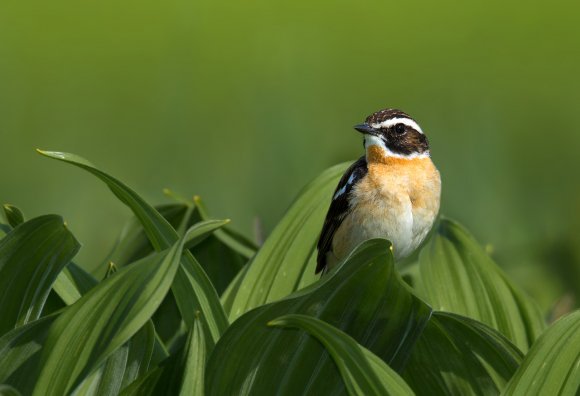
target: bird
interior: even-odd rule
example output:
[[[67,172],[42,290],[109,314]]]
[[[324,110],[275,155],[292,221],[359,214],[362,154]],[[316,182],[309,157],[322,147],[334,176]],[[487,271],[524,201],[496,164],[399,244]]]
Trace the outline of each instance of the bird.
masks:
[[[428,139],[417,122],[402,110],[387,108],[375,112],[368,116],[364,123],[354,126],[355,130],[363,134],[365,154],[352,164],[341,178],[334,192],[317,244],[318,253],[315,273],[326,274],[365,240],[376,238],[389,239],[395,262],[410,255],[423,241],[431,229],[439,211],[441,190],[440,173],[432,161]]]

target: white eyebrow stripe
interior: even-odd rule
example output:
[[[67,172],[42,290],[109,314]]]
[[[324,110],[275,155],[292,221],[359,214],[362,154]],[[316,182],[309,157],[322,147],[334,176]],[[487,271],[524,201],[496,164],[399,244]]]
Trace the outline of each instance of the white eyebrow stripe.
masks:
[[[423,134],[423,132],[419,125],[413,120],[408,118],[405,118],[398,117],[394,118],[388,119],[380,123],[374,123],[370,125],[374,128],[381,128],[381,127],[385,128],[390,127],[399,123],[401,123],[413,128],[414,129],[422,134]]]

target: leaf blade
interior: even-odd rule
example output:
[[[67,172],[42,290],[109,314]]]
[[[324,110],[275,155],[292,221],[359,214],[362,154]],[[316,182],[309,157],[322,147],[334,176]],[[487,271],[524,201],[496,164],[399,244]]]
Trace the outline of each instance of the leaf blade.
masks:
[[[329,168],[305,187],[258,252],[249,263],[247,269],[235,282],[234,290],[226,290],[230,320],[233,320],[249,310],[265,303],[277,300],[306,285],[313,283],[317,278],[314,273],[315,265],[314,258],[316,241],[333,191],[338,180],[349,164],[345,163]]]
[[[0,240],[0,318],[0,335],[15,327],[25,324],[39,318],[53,283],[61,271],[79,250],[80,245],[66,227],[61,217],[54,215],[44,215],[21,224],[15,228],[4,238]]]
[[[414,395],[413,391],[409,388],[405,381],[382,360],[345,333],[323,321],[306,315],[290,314],[278,318],[268,323],[269,326],[290,327],[295,327],[306,331],[321,342],[330,353],[341,374],[350,395]]]
[[[15,206],[8,204],[4,204],[3,207],[5,217],[9,225],[13,228],[17,227],[19,225],[24,222],[24,216],[22,212]]]
[[[431,309],[414,296],[400,280],[395,271],[388,242],[384,240],[372,240],[360,245],[338,270],[318,282],[283,299],[251,310],[235,321],[221,338],[209,359],[206,374],[206,391],[208,395],[237,394],[272,394],[283,388],[285,394],[337,394],[345,391],[344,385],[333,362],[320,343],[302,333],[286,329],[269,329],[264,325],[271,320],[289,313],[303,314],[317,317],[339,328],[354,338],[362,345],[377,354],[396,370],[400,370],[405,364],[410,352],[430,317]]]
[[[442,219],[428,243],[419,255],[419,270],[422,281],[418,283],[418,290],[435,309],[456,313],[476,319],[500,331],[515,343],[522,351],[526,351],[544,328],[545,324],[539,309],[521,289],[510,280],[485,252],[468,232],[457,223],[447,219]]]
[[[185,322],[192,328],[195,321],[194,311],[197,309],[203,312],[202,318],[206,334],[210,335],[210,342],[215,343],[228,325],[228,320],[214,288],[203,269],[191,254],[186,251],[181,262],[172,290],[176,297],[176,301]],[[178,240],[178,234],[163,216],[147,203],[135,192],[116,179],[93,166],[89,161],[75,154],[37,150],[42,155],[74,165],[92,174],[104,182],[118,199],[131,209],[142,224],[145,232],[157,252],[168,248]],[[195,305],[191,307],[192,300]]]
[[[559,319],[544,332],[532,347],[526,356],[522,364],[505,389],[504,395],[540,395],[544,394],[573,395],[580,393],[580,309]]]
[[[56,395],[65,394],[82,382],[94,369],[98,367],[118,348],[122,345],[142,327],[155,311],[170,287],[178,269],[183,247],[184,237],[163,254],[157,254],[125,268],[103,281],[62,313],[51,326],[41,357],[41,370],[35,385],[34,395]]]

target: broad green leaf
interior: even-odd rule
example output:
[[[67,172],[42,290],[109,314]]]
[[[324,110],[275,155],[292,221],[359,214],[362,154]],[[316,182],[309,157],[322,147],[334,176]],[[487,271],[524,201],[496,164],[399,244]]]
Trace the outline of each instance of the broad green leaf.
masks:
[[[206,356],[206,347],[207,343],[202,332],[203,328],[199,320],[189,333],[185,344],[182,348],[167,359],[158,367],[150,371],[123,390],[121,394],[125,396],[132,395],[140,396],[147,395],[171,395],[175,394],[186,395],[202,395]]]
[[[79,290],[68,275],[63,271],[58,275],[53,285],[53,289],[62,300],[65,304],[70,305],[77,301],[82,295]]]
[[[40,368],[39,364],[42,348],[49,331],[50,327],[59,314],[54,314],[39,319],[17,328],[0,337],[0,383],[5,383],[13,386],[26,395],[31,394],[34,386],[34,380],[37,376]]]
[[[247,259],[252,258],[258,250],[256,244],[246,238],[242,235],[226,227],[216,231],[215,234],[216,238],[222,243],[243,256]],[[194,201],[197,212],[202,220],[207,220],[210,218],[204,203],[199,196],[194,196],[193,202]]]
[[[9,385],[4,384],[0,384],[0,396],[20,396],[21,394],[18,390],[13,387],[12,387]]]
[[[74,391],[74,396],[109,395],[115,395],[119,394],[120,390],[127,386],[141,376],[146,374],[152,356],[155,339],[155,332],[151,321],[148,321],[129,341],[115,351],[105,362],[105,363],[85,379]]]
[[[402,378],[377,356],[356,342],[353,338],[336,328],[318,319],[309,316],[293,314],[295,315],[286,315],[269,322],[270,326],[293,327],[303,329],[321,342],[331,355],[340,372],[349,394],[353,396],[360,395],[396,395],[410,395],[414,394]]]
[[[4,204],[3,206],[4,214],[9,225],[14,228],[24,222],[24,216],[22,212],[16,207],[12,205],[8,204]]]
[[[236,273],[243,262],[235,266],[228,264],[232,261],[238,260],[241,256],[217,241],[214,235],[225,223],[217,220],[210,220],[204,223],[208,227],[207,232],[200,234],[195,238],[187,242],[185,246],[192,252],[197,260],[205,270],[217,292],[220,292]],[[113,250],[104,263],[112,262],[121,267],[150,254],[154,249],[138,219],[133,217],[123,229]],[[154,320],[156,329],[163,341],[171,348],[171,340],[182,334],[180,329],[181,317],[173,295],[167,295],[160,310],[155,314]],[[194,207],[193,201],[184,204],[180,198],[179,204],[162,205],[154,207],[174,228],[180,230],[185,227],[189,227],[201,221],[200,215],[191,211]]]
[[[321,345],[303,334],[288,329],[268,331],[263,324],[280,316],[290,314],[303,314],[319,318],[343,331],[382,359],[399,374],[403,373],[408,385],[419,394],[482,394],[476,390],[483,386],[493,394],[498,392],[516,370],[522,353],[506,338],[494,329],[471,319],[447,313],[431,313],[431,309],[414,295],[395,271],[388,243],[383,240],[370,240],[359,246],[339,268],[317,283],[298,291],[284,299],[252,310],[235,321],[221,338],[209,359],[206,374],[206,391],[208,395],[235,394],[342,394],[346,392],[338,370]]]
[[[143,328],[130,339],[129,344],[129,352],[121,389],[122,388],[126,387],[140,377],[146,374],[149,370],[154,352],[155,344],[155,329],[151,321],[148,321]]]
[[[117,395],[121,389],[121,385],[123,380],[123,375],[127,362],[129,346],[126,344],[115,350],[100,367],[84,379],[80,385],[76,387],[72,393],[76,396],[109,395]]]
[[[212,347],[228,325],[228,320],[214,288],[203,269],[190,253],[186,251],[183,257],[172,287],[178,305],[183,318],[189,328],[193,327],[195,319],[195,311],[201,311],[205,334],[208,334],[208,341]],[[116,179],[99,170],[86,160],[74,154],[40,151],[43,155],[75,165],[91,173],[107,184],[113,193],[126,205],[130,208],[141,223],[151,243],[158,252],[169,247],[178,240],[178,235],[174,228],[151,206],[144,201],[139,195]]]
[[[328,169],[308,185],[305,188],[273,231],[264,244],[248,265],[242,279],[235,281],[235,294],[230,290],[226,290],[230,319],[233,320],[253,308],[286,296],[294,291],[314,282],[318,277],[314,275],[315,265],[316,243],[320,232],[326,211],[330,203],[332,193],[338,180],[349,164],[341,164]]]
[[[80,246],[63,222],[61,217],[54,215],[46,215],[31,220],[16,227],[4,238],[0,242],[0,319],[0,334],[39,318],[54,281],[60,272],[76,253]]]
[[[164,371],[164,367],[157,367],[150,371],[122,390],[120,394],[122,396],[149,396],[159,394],[159,395],[168,394],[166,390],[156,388],[158,385],[163,375]]]
[[[211,236],[190,249],[207,273],[218,293],[222,293],[228,286],[244,266],[248,262],[246,258],[227,246],[215,236]]]
[[[434,312],[422,335],[413,349],[410,359],[402,375],[417,395],[431,396],[435,394],[448,395],[497,395],[505,386],[520,364],[523,354],[507,338],[497,331],[475,320],[446,312]]]
[[[138,218],[132,217],[125,225],[122,230],[112,251],[104,261],[103,265],[112,262],[121,267],[145,257],[152,253],[155,249],[149,240],[141,222]],[[174,229],[178,228],[186,213],[187,209],[185,205],[177,204],[159,205],[154,208],[161,216],[167,220]]]
[[[53,285],[53,289],[66,305],[71,305],[78,300],[81,296],[85,294],[91,289],[98,284],[97,280],[91,275],[73,262],[71,262],[60,272]]]
[[[185,352],[181,385],[179,394],[184,396],[195,395],[203,395],[204,389],[204,378],[207,356],[205,347],[206,343],[202,327],[199,321],[196,321],[194,328],[190,331],[184,352]]]
[[[9,225],[0,223],[0,239],[2,238],[6,235],[11,231],[11,227]]]
[[[539,395],[554,395],[571,396],[580,394],[580,309],[559,319],[546,330],[538,339],[531,348],[520,367],[509,383],[504,393],[506,395],[520,395],[524,396]]]
[[[254,255],[257,248],[253,243],[225,226],[216,230],[211,235],[207,234],[204,238],[200,238],[186,245],[202,266],[206,272],[219,295],[224,291],[236,275],[245,265],[250,257]],[[195,196],[191,202],[183,198],[177,197],[178,201],[187,206],[187,212],[181,222],[180,228],[186,225],[190,225],[210,218],[204,205],[199,197]],[[169,196],[176,196],[172,192]]]
[[[394,270],[389,244],[383,240],[371,240],[361,245],[337,272],[331,274],[317,283],[282,300],[252,310],[235,321],[221,338],[209,359],[206,374],[206,394],[211,395],[238,394],[244,395],[253,394],[340,394],[346,391],[336,366],[321,344],[313,338],[295,330],[267,328],[266,323],[285,314],[296,313],[317,317],[347,333],[362,345],[372,351],[384,360],[395,370],[401,370],[430,316],[430,308],[413,296]]]
[[[59,395],[66,394],[80,384],[93,370],[97,368],[118,348],[133,336],[151,317],[168,291],[176,274],[183,251],[184,237],[174,244],[172,248],[162,253],[156,254],[126,267],[100,283],[61,314],[51,326],[41,357],[41,370],[33,394],[38,395]]]
[[[221,241],[218,236],[222,230],[228,230],[225,226],[217,229],[212,233],[205,233],[187,243],[186,248],[190,250],[207,274],[217,292],[221,293],[227,286],[240,269],[246,264],[247,258],[228,245]],[[148,255],[154,250],[138,220],[134,217],[124,228],[113,251],[107,258],[104,264],[112,262],[120,267]],[[184,203],[156,206],[155,209],[180,233],[182,228],[187,228],[198,222],[209,219],[206,217],[202,217],[192,201]],[[247,250],[246,244],[242,248]]]
[[[226,289],[223,292],[220,298],[223,307],[226,312],[230,312],[238,294],[239,290],[243,283],[247,272],[250,266],[247,265],[242,268],[230,282]]]
[[[478,320],[500,331],[525,352],[545,327],[544,321],[538,307],[513,283],[505,275],[468,232],[456,223],[443,218],[429,242],[421,252],[419,258],[419,266],[421,281],[417,286],[420,292],[435,309],[461,314]]]

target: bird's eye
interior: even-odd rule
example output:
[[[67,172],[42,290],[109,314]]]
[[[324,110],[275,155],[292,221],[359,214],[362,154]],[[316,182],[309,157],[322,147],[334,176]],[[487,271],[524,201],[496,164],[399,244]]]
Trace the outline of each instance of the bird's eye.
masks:
[[[406,126],[403,123],[399,123],[395,125],[394,129],[397,134],[401,134],[405,133]]]

